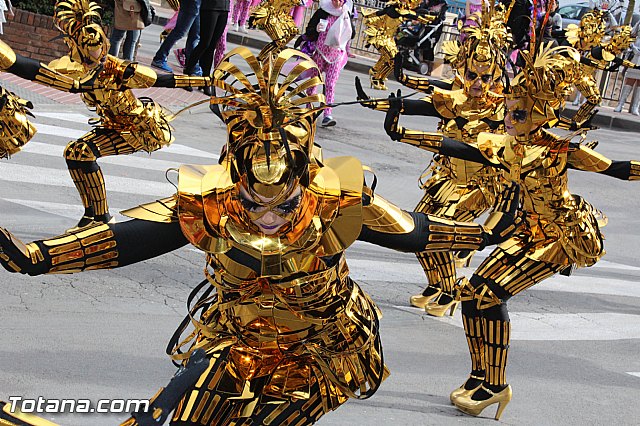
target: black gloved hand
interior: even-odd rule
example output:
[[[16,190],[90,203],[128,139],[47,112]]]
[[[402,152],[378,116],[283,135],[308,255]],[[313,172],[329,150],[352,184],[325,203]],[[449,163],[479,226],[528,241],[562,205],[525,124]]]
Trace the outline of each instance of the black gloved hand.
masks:
[[[399,141],[402,137],[401,127],[398,124],[401,112],[403,108],[400,89],[398,89],[396,94],[391,93],[388,98],[389,107],[385,119],[384,126],[385,130],[392,140]]]
[[[35,275],[39,275],[45,272],[44,267],[44,261],[33,264],[29,251],[24,243],[14,236],[8,231],[0,227],[0,263],[8,272],[18,272],[24,274]]]

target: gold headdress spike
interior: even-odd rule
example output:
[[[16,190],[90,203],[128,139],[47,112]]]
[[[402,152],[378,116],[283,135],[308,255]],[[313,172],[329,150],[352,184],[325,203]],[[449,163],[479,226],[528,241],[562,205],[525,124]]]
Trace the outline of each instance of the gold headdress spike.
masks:
[[[312,158],[316,120],[325,104],[322,88],[323,84],[316,64],[306,55],[296,50],[286,49],[276,55],[258,59],[247,48],[238,47],[227,54],[213,73],[212,83],[221,93],[210,102],[221,106],[220,115],[227,126],[228,140],[225,159],[234,179],[241,182],[257,201],[256,194],[264,198],[273,198],[274,204],[287,198],[295,182],[306,183],[308,178],[308,165]]]
[[[65,41],[71,50],[70,55],[72,59],[81,63],[90,65],[99,63],[106,55],[109,49],[109,41],[101,26],[100,6],[95,2],[88,0],[58,0],[55,5],[54,12],[54,21],[56,25],[65,35]]]
[[[505,95],[506,100],[516,100],[520,102],[519,108],[527,110],[530,114],[531,130],[535,130],[548,122],[552,127],[557,120],[559,108],[563,107],[565,98],[571,91],[573,84],[579,73],[580,54],[575,48],[564,46],[553,47],[551,42],[547,44],[542,44],[536,52],[522,51],[520,54],[524,64],[517,75],[512,79]]]
[[[29,121],[27,116],[33,116],[29,110],[34,107],[30,102],[20,98],[13,93],[0,86],[0,158],[7,158],[16,153],[31,139],[36,132],[35,126]]]

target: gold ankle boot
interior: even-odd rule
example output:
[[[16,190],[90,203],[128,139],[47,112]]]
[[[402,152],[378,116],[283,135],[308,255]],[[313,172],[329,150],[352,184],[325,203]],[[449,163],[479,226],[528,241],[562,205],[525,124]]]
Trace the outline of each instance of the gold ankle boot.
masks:
[[[455,400],[459,397],[463,397],[468,396],[472,394],[482,385],[482,381],[486,377],[482,376],[469,375],[469,379],[458,388],[454,390],[450,393],[450,399],[451,403],[455,405]],[[466,389],[467,382],[471,379],[475,379],[481,381],[479,385],[470,389]]]
[[[492,396],[486,400],[476,401],[471,398],[475,392],[468,395],[456,397],[454,404],[458,409],[465,413],[473,416],[477,416],[486,408],[491,405],[498,403],[498,407],[494,419],[498,421],[512,397],[512,390],[509,384],[507,387],[498,393],[495,393],[483,386],[478,387]]]
[[[439,303],[440,298],[444,293],[440,293],[436,299],[429,302],[425,307],[425,312],[429,315],[433,316],[440,317],[444,316],[447,311],[449,311],[449,316],[453,316],[454,313],[460,301],[456,299],[449,295],[447,295],[451,297],[451,301],[447,303],[443,304]]]
[[[410,297],[410,304],[415,307],[422,309],[425,309],[425,306],[431,301],[438,297],[441,292],[441,289],[432,286],[428,286],[422,294],[418,295],[414,295]],[[427,292],[427,295],[423,294]]]

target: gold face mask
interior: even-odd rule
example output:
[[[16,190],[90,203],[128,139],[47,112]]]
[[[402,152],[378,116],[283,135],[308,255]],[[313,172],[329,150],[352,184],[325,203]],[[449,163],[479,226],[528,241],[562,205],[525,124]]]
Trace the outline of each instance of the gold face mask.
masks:
[[[464,77],[464,89],[466,94],[473,97],[480,97],[486,95],[500,79],[502,72],[491,59],[482,61],[475,60],[479,57],[475,56],[467,60],[467,65],[462,74]],[[489,59],[485,56],[482,56],[483,59]]]

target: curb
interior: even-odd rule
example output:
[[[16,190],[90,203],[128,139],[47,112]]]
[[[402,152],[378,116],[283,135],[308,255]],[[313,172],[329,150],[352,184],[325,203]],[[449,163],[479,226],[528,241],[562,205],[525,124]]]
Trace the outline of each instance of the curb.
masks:
[[[599,112],[593,117],[592,124],[593,124],[603,129],[618,130],[634,132],[640,132],[640,117],[636,117],[630,114],[613,112],[613,108],[607,107],[598,107]],[[578,108],[572,105],[566,105],[563,112],[568,116],[571,117],[577,112]]]

